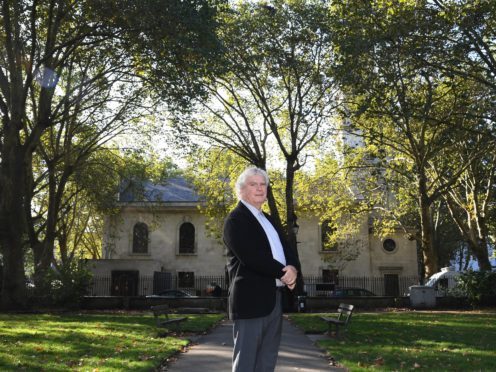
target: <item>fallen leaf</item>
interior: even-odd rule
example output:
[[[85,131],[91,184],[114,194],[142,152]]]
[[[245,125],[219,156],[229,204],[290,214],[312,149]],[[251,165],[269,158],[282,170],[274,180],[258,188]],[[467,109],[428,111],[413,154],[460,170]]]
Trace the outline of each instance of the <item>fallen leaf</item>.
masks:
[[[383,357],[379,357],[374,360],[374,364],[379,366],[384,364],[384,360]]]

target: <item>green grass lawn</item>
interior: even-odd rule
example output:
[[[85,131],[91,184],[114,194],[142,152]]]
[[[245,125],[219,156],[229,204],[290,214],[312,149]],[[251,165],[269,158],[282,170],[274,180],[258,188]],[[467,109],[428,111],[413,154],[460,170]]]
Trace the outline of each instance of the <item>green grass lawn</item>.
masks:
[[[176,337],[171,333],[164,337],[156,329],[153,315],[146,313],[60,314],[41,314],[37,315],[27,314],[14,315],[10,314],[0,314],[0,371],[117,371],[125,370],[142,371],[152,371],[162,364],[162,362],[185,347],[190,342],[186,339],[189,332],[199,333],[205,331],[223,318],[221,314],[188,315],[188,320],[179,326],[185,337]]]
[[[358,313],[353,315],[347,332],[338,340],[332,338],[319,341],[319,345],[333,357],[338,365],[346,367],[350,371],[405,371],[414,370],[437,371],[496,371],[496,312],[485,313],[475,312],[409,312],[398,312]],[[293,323],[308,333],[321,333],[327,330],[327,325],[319,319],[320,314],[293,314],[289,317]]]

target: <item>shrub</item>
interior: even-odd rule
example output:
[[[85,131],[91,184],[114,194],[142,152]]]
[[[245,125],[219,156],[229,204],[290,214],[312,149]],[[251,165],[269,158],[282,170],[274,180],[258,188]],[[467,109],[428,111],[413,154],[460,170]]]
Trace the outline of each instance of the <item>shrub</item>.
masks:
[[[46,279],[49,284],[49,296],[53,305],[61,305],[69,307],[78,307],[83,296],[87,294],[91,278],[91,274],[83,262],[84,261],[75,261],[59,267],[50,271]]]
[[[471,271],[464,272],[459,279],[459,288],[463,291],[471,305],[475,307],[481,305],[485,297],[496,296],[496,273],[487,271]]]

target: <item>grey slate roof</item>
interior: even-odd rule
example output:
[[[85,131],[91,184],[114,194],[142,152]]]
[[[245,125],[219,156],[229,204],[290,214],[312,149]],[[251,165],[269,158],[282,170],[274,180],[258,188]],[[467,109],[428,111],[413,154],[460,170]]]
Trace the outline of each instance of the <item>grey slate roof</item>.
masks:
[[[121,190],[119,194],[119,202],[176,202],[201,202],[203,199],[184,178],[180,177],[167,179],[163,184],[155,184],[149,181],[137,182],[126,181],[121,184]]]

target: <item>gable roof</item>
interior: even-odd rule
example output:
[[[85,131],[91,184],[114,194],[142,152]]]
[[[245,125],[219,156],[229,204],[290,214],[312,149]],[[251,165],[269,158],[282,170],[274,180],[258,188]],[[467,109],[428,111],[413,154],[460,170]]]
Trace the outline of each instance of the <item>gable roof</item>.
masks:
[[[189,203],[194,202],[200,202],[204,200],[182,176],[168,179],[163,183],[159,184],[155,184],[149,181],[140,182],[126,181],[121,184],[121,189],[119,193],[119,201],[128,203],[137,202],[157,202],[170,203],[185,202]]]

